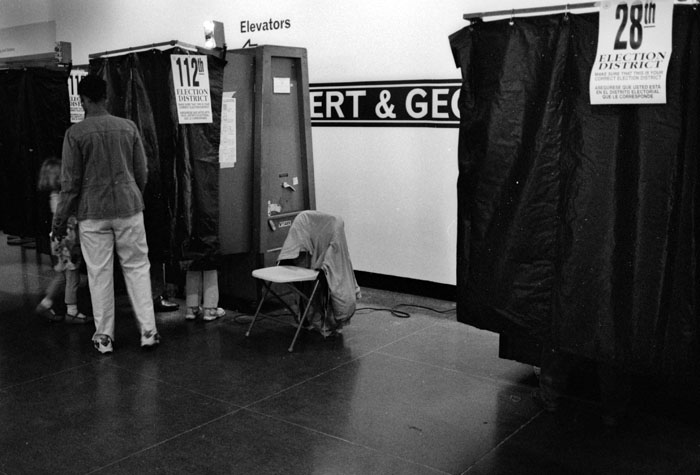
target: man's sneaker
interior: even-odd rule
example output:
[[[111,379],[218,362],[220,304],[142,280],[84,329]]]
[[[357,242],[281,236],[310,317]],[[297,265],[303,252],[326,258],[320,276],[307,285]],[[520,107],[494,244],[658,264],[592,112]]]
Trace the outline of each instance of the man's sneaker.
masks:
[[[155,331],[149,331],[141,336],[141,348],[152,348],[160,343],[160,335]]]
[[[100,335],[97,340],[93,340],[94,347],[101,353],[104,354],[113,353],[113,346],[112,341],[110,337],[106,335]]]
[[[203,321],[212,321],[217,319],[226,315],[226,311],[222,308],[205,308],[203,313]]]

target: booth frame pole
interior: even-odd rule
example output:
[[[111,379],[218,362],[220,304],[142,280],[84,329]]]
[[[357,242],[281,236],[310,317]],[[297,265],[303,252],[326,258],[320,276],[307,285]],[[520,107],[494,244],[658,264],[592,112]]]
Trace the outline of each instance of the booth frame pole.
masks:
[[[198,50],[197,46],[174,40],[147,45],[124,48],[98,53],[89,54],[90,59],[98,58],[124,53],[134,52],[167,46],[178,46],[185,49]]]
[[[513,17],[517,15],[542,14],[553,13],[559,13],[570,12],[574,10],[587,9],[595,9],[599,8],[602,2],[592,2],[569,4],[554,5],[538,7],[520,8],[505,10],[479,12],[467,13],[463,14],[463,20],[477,21],[487,17]],[[674,5],[692,5],[696,6],[700,4],[700,0],[675,0]]]

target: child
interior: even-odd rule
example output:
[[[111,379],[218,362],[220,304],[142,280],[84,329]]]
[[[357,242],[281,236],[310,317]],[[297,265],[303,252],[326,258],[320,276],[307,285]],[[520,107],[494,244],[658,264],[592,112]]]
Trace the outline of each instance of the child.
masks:
[[[80,280],[79,270],[82,260],[78,236],[77,219],[73,216],[68,219],[67,235],[60,241],[51,236],[51,244],[52,260],[57,273],[47,289],[47,294],[37,306],[36,312],[52,322],[59,322],[65,320],[71,323],[84,323],[88,322],[88,317],[77,310],[77,291]],[[54,157],[50,157],[44,161],[40,169],[38,187],[40,191],[50,192],[49,202],[52,215],[56,212],[58,204],[60,188],[60,177],[61,161]],[[64,300],[67,308],[66,315],[56,315],[52,308],[54,301],[58,296],[64,286]]]
[[[201,313],[204,321],[211,321],[221,317],[225,316],[225,311],[218,307],[219,292],[218,287],[218,273],[216,269],[203,271],[195,270],[187,270],[186,275],[186,283],[185,288],[187,309],[184,317],[188,320],[193,320]],[[200,313],[200,298],[203,308]]]

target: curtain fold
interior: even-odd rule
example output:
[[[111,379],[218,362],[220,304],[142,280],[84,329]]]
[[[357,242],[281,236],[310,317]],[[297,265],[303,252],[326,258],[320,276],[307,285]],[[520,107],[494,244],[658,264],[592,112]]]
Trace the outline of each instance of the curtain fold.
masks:
[[[144,194],[145,209],[144,218],[150,255],[153,260],[162,261],[169,255],[168,250],[167,231],[171,214],[168,208],[168,203],[163,194],[159,144],[157,137],[154,113],[148,93],[144,76],[144,68],[149,67],[158,68],[148,60],[144,66],[139,55],[133,53],[117,57],[102,60],[97,74],[107,82],[107,103],[111,114],[132,120],[136,123],[142,138],[147,159],[149,177]]]
[[[0,170],[0,228],[7,234],[38,238],[38,251],[48,252],[48,234],[50,230],[48,201],[36,189],[38,174],[42,161],[51,156],[60,157],[63,136],[70,123],[68,88],[68,70],[27,67],[20,69],[10,69],[0,72]]]
[[[698,227],[698,117],[700,110],[697,87],[700,44],[698,15],[690,8],[674,8],[673,51],[667,79],[667,105],[590,106],[588,83],[597,45],[598,15],[557,15],[473,24],[450,36],[452,50],[463,79],[460,100],[457,279],[459,321],[511,336],[522,336],[569,353],[639,372],[700,374],[697,253]]]
[[[215,262],[219,251],[218,220],[219,211],[218,188],[218,155],[224,60],[208,55],[209,75],[212,103],[213,123],[179,125],[171,69],[170,54],[188,54],[178,47],[163,51],[152,50],[91,61],[91,71],[103,77],[108,82],[108,106],[112,114],[133,120],[141,132],[148,159],[149,177],[144,197],[146,208],[144,215],[151,257],[159,261],[184,261]]]

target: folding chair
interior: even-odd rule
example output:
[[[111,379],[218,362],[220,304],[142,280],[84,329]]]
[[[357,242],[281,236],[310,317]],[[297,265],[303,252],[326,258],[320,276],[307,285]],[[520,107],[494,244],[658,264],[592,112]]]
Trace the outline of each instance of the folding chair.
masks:
[[[262,281],[264,285],[264,293],[246,335],[249,335],[267,297],[270,292],[292,312],[297,322],[296,333],[289,348],[290,353],[302,328],[306,323],[308,328],[317,330],[325,337],[337,334],[338,330],[346,323],[354,312],[356,295],[359,291],[349,258],[342,219],[338,216],[315,210],[307,210],[299,213],[293,221],[280,251],[277,266],[262,268],[252,272],[253,277]],[[299,296],[298,311],[294,310],[277,294],[271,288],[273,284],[286,285]],[[306,285],[293,285],[303,283]]]
[[[253,277],[262,281],[264,288],[263,294],[246,334],[248,338],[259,314],[267,318],[261,311],[263,304],[270,293],[290,311],[297,322],[295,335],[288,349],[289,353],[293,351],[293,348],[311,307],[311,302],[316,294],[319,286],[319,271],[302,267],[287,265],[279,265],[275,266],[257,269],[252,272]],[[285,286],[299,296],[304,305],[299,305],[299,311],[294,310],[276,291],[272,289],[273,284],[279,284]],[[314,281],[312,292],[308,296],[294,285],[296,283]],[[302,306],[304,309],[300,317],[299,315]]]

